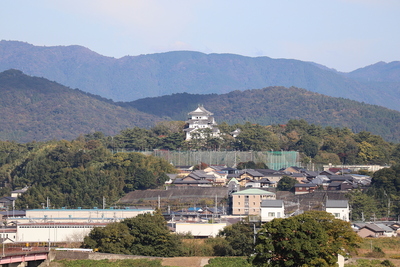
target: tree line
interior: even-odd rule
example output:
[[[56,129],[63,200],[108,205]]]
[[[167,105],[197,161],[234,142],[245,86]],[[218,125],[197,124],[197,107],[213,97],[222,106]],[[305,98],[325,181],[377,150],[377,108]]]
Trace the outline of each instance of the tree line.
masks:
[[[101,132],[85,135],[87,139],[99,140],[109,149],[116,151],[123,149],[140,151],[157,149],[174,150],[226,150],[255,151],[268,151],[272,150],[297,151],[302,152],[302,160],[304,164],[312,162],[318,164],[369,164],[392,165],[400,162],[400,145],[386,141],[380,136],[364,131],[354,134],[351,129],[310,124],[302,120],[290,120],[284,125],[274,125],[264,126],[247,122],[243,124],[228,125],[227,123],[222,123],[218,126],[221,132],[220,138],[212,135],[210,129],[201,129],[197,136],[186,142],[183,130],[185,126],[184,121],[169,121],[161,122],[149,129],[137,127],[121,131],[118,135],[105,137]],[[236,129],[240,129],[240,133],[235,139],[231,134]]]
[[[245,220],[227,226],[215,237],[209,238],[203,242],[190,242],[192,237],[190,233],[184,235],[172,234],[168,228],[165,221],[160,212],[156,210],[154,214],[141,214],[133,218],[125,219],[120,222],[113,223],[101,228],[94,228],[84,240],[83,247],[96,249],[101,252],[110,253],[164,257],[183,256],[242,256],[247,257],[247,262],[255,266],[336,266],[338,254],[345,256],[349,253],[354,252],[361,240],[351,227],[350,223],[337,219],[331,214],[321,211],[310,211],[303,214],[284,219],[280,218],[257,226]]]
[[[184,121],[161,122],[150,129],[138,128],[126,129],[114,136],[106,136],[99,131],[79,137],[71,141],[62,140],[58,141],[19,143],[0,140],[0,193],[4,196],[9,196],[12,190],[29,187],[28,192],[16,200],[17,208],[39,208],[50,195],[53,207],[91,207],[101,205],[103,196],[107,196],[107,200],[110,204],[114,203],[124,194],[131,191],[159,187],[168,178],[165,174],[175,172],[174,167],[162,159],[133,152],[121,154],[120,150],[147,150],[158,149],[181,150],[240,150],[244,151],[257,150],[296,150],[301,152],[303,164],[309,163],[358,164],[386,164],[394,166],[400,162],[400,145],[384,141],[381,137],[367,132],[353,133],[347,128],[323,127],[308,123],[304,120],[291,120],[285,125],[276,125],[264,126],[249,123],[230,125],[223,123],[219,125],[221,138],[204,135],[206,137],[186,141],[183,133]],[[398,202],[393,185],[397,184],[397,180],[382,178],[393,184],[384,191],[378,189],[370,190],[370,196],[381,199],[387,199],[391,195],[391,204],[384,204],[394,211]],[[230,133],[240,128],[240,135],[234,139]],[[388,185],[376,182],[380,189]]]
[[[80,207],[89,208],[101,205],[105,196],[108,206],[112,206],[117,200],[130,191],[156,188],[164,183],[169,177],[165,174],[175,172],[175,168],[166,161],[156,157],[144,155],[140,153],[113,153],[97,140],[86,140],[82,137],[72,141],[55,141],[39,143],[20,144],[13,142],[0,142],[0,180],[3,185],[1,194],[9,196],[12,190],[28,187],[28,191],[20,196],[15,203],[16,209],[41,208],[49,196],[51,203],[51,208],[59,208],[63,207],[72,208]]]

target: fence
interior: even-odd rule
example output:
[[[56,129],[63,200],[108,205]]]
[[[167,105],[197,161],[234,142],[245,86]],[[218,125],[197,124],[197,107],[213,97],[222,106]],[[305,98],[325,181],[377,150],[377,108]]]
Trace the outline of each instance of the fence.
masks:
[[[219,165],[236,166],[236,163],[252,161],[256,163],[261,162],[265,163],[270,168],[276,170],[292,166],[300,166],[299,157],[299,153],[296,151],[180,151],[158,150],[142,152],[148,155],[152,155],[163,158],[175,166],[184,166],[200,164],[202,162],[211,165]]]

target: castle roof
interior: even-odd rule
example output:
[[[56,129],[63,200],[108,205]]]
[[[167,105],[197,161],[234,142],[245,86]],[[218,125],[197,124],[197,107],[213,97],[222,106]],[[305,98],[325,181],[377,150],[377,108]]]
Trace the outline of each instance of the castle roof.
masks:
[[[190,115],[203,115],[212,116],[213,114],[214,113],[210,112],[207,110],[202,106],[198,106],[197,109],[187,114]]]

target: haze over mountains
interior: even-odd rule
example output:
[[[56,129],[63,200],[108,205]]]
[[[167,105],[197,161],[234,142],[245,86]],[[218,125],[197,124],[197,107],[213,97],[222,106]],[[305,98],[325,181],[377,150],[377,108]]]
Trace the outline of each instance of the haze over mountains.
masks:
[[[128,56],[118,59],[103,56],[81,46],[68,46],[42,47],[15,41],[0,41],[0,72],[12,68],[21,70],[27,74],[46,78],[70,87],[75,88],[116,101],[130,101],[148,97],[154,97],[186,92],[193,94],[224,94],[236,90],[257,89],[273,86],[297,87],[330,96],[341,97],[382,106],[400,111],[400,62],[386,63],[382,62],[347,73],[341,73],[315,63],[288,59],[273,59],[266,57],[259,57],[253,58],[230,54],[208,54],[186,51],[134,56]]]
[[[149,128],[161,120],[187,120],[187,113],[195,109],[198,104],[204,104],[206,108],[215,113],[215,117],[218,123],[226,122],[229,124],[249,122],[263,125],[276,124],[284,124],[290,119],[305,119],[310,123],[344,127],[348,127],[356,132],[365,130],[380,135],[388,141],[400,142],[400,112],[378,106],[361,103],[345,99],[326,96],[297,88],[271,87],[256,90],[236,91],[221,95],[213,94],[204,95],[183,93],[160,97],[142,99],[131,102],[115,102],[78,90],[71,89],[43,78],[33,77],[24,74],[18,70],[8,70],[0,74],[0,140],[14,140],[19,142],[42,141],[54,139],[76,139],[79,135],[100,131],[107,135],[115,135],[121,130],[134,127]]]

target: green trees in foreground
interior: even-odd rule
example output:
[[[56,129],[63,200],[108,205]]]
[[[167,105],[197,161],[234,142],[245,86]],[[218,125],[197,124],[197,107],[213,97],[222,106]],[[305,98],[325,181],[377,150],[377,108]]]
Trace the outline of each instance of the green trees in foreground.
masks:
[[[100,252],[120,254],[126,254],[150,256],[168,257],[181,255],[182,251],[182,243],[178,235],[171,234],[163,217],[159,211],[152,214],[148,213],[139,215],[133,218],[124,219],[123,221],[109,224],[102,228],[94,228],[84,240],[84,247],[93,248],[97,248]]]
[[[310,211],[303,214],[283,219],[275,219],[262,225],[257,235],[256,244],[253,243],[254,231],[250,224],[244,221],[225,227],[216,238],[211,238],[197,245],[202,246],[212,245],[212,249],[209,255],[195,255],[199,256],[245,256],[254,266],[335,266],[338,254],[344,255],[355,250],[361,240],[351,228],[350,223],[337,219],[332,215],[323,211]],[[84,240],[84,247],[96,248],[101,252],[110,253],[165,257],[176,256],[186,256],[184,245],[180,236],[170,233],[161,214],[157,212],[153,214],[141,214],[136,217],[124,220],[119,223],[112,223],[103,228],[94,228]]]
[[[356,248],[361,239],[358,236],[351,228],[350,223],[335,218],[331,214],[321,211],[310,211],[303,214],[283,219],[275,219],[264,224],[258,234],[255,249],[255,254],[252,265],[260,266],[335,266],[337,261],[337,254],[345,255]]]

